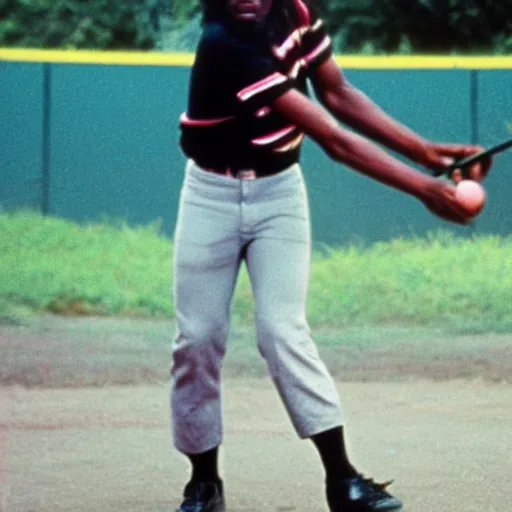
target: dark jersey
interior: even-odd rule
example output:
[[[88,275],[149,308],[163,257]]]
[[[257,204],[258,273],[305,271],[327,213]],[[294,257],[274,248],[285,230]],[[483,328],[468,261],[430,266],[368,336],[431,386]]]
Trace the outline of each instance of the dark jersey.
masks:
[[[295,15],[285,28],[282,24],[271,30],[239,30],[243,25],[238,25],[222,19],[205,25],[197,50],[195,62],[192,69],[187,112],[182,115],[180,121],[182,151],[201,166],[209,168],[250,168],[257,167],[282,169],[298,161],[304,133],[271,108],[273,101],[291,88],[296,88],[307,95],[307,78],[312,69],[330,57],[332,53],[331,39],[325,33],[322,21],[312,14],[302,0],[293,0]]]

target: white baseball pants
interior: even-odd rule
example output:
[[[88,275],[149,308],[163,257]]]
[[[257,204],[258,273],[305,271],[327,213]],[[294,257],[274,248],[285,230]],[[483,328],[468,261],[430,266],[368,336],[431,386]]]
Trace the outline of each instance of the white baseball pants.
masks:
[[[183,453],[201,453],[221,444],[223,430],[220,373],[229,331],[232,296],[241,263],[246,262],[254,296],[258,347],[298,435],[303,439],[343,424],[343,420],[339,397],[333,381],[319,355],[310,334],[305,313],[311,250],[310,223],[306,189],[299,165],[295,165],[276,175],[251,180],[237,179],[207,172],[189,160],[182,189],[174,242],[174,295],[178,332],[173,346],[170,395],[172,425],[175,447]]]

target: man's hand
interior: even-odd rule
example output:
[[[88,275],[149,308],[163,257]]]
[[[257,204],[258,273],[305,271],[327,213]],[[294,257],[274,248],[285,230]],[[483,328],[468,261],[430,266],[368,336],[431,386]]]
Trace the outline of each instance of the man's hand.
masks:
[[[460,224],[468,224],[471,219],[467,212],[458,202],[455,195],[456,187],[445,180],[434,180],[424,191],[420,199],[431,212],[448,221]]]
[[[442,171],[454,162],[461,159],[484,151],[483,147],[475,145],[428,143],[421,164],[434,171]],[[492,164],[492,159],[489,157],[483,161],[475,163],[464,170],[457,169],[452,172],[450,177],[456,183],[460,182],[464,177],[480,182],[486,177]]]

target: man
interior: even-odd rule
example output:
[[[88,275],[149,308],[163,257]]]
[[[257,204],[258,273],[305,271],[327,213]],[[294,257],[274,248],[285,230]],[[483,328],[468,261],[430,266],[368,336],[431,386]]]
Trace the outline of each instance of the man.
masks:
[[[311,243],[307,195],[298,161],[303,138],[307,134],[335,160],[422,201],[435,214],[450,221],[464,224],[468,220],[455,199],[455,186],[418,171],[394,158],[366,138],[371,138],[430,170],[444,168],[449,162],[481,150],[474,146],[438,144],[425,140],[384,113],[363,94],[348,83],[333,59],[330,39],[304,0],[204,0],[204,26],[191,76],[188,109],[181,119],[181,147],[189,159],[181,196],[175,236],[174,287],[178,332],[173,351],[171,403],[175,447],[189,458],[193,472],[184,492],[181,512],[222,512],[225,508],[222,481],[218,473],[217,460],[222,434],[220,371],[228,335],[231,300],[240,265],[246,263],[254,292],[258,346],[298,435],[311,440],[317,448],[325,469],[327,502],[331,512],[361,512],[399,510],[403,505],[381,485],[363,477],[350,462],[345,449],[342,411],[336,388],[312,341],[305,314]],[[307,97],[308,79],[325,109]],[[471,176],[480,180],[488,169],[474,166]],[[367,137],[343,129],[336,120],[341,121]]]

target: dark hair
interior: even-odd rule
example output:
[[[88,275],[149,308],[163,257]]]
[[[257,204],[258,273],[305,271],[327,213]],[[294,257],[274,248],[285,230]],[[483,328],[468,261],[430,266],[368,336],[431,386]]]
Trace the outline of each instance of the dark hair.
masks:
[[[206,23],[220,19],[226,14],[226,4],[227,0],[201,0],[203,12],[203,23]],[[295,18],[295,12],[293,0],[272,0],[272,3],[268,17],[272,19],[282,17],[289,22],[290,20]]]
[[[224,14],[226,7],[226,0],[201,0],[202,7],[203,13],[203,23],[209,22],[221,18]]]

